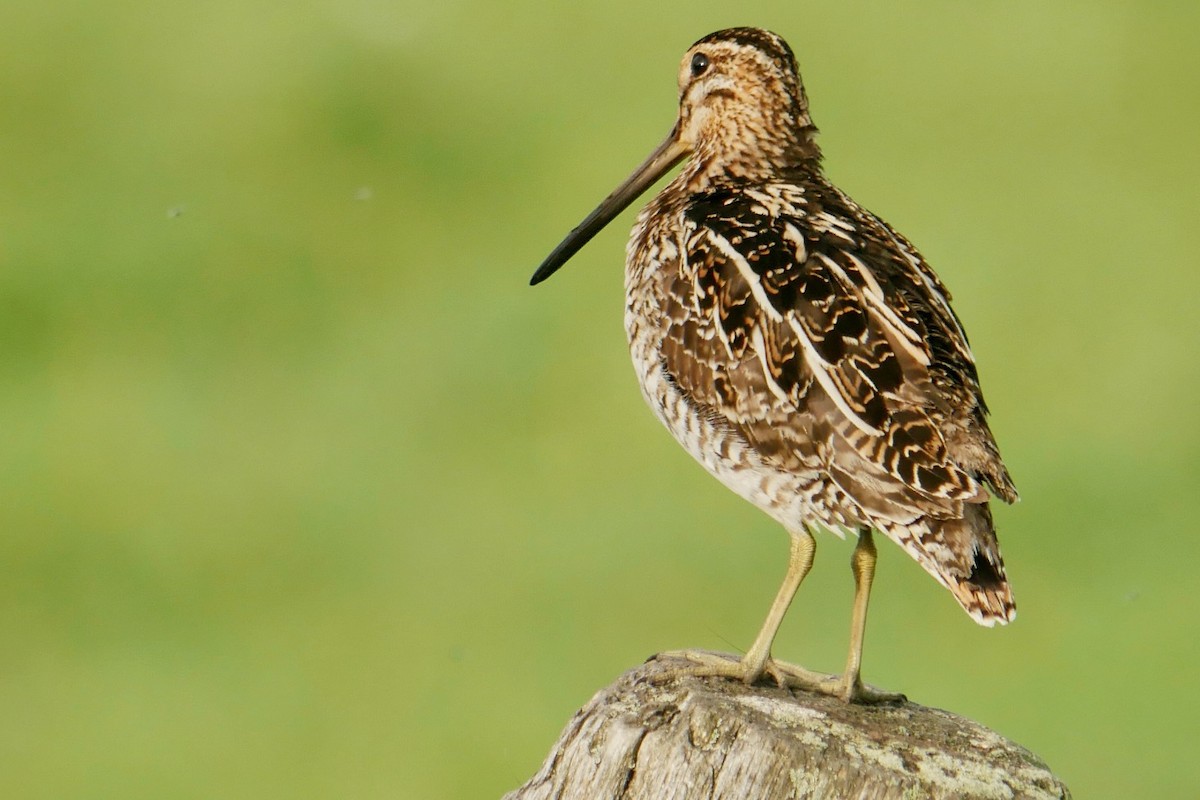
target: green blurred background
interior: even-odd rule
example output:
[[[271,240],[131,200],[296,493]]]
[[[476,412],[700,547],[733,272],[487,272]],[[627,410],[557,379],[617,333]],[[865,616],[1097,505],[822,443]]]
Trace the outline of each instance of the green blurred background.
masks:
[[[1200,783],[1194,692],[1200,655],[1194,512],[1200,468],[1199,160],[1200,6],[1192,2],[764,3],[737,13],[721,2],[567,4],[332,0],[183,3],[14,1],[0,12],[0,796],[7,798],[495,798],[532,774],[568,716],[596,690],[657,649],[747,647],[786,566],[785,533],[694,466],[641,404],[624,342],[621,262],[631,211],[544,287],[525,286],[542,256],[658,142],[673,122],[676,62],[691,42],[717,28],[750,23],[780,31],[798,52],[833,180],[915,240],[952,289],[976,350],[997,433],[1024,500],[997,516],[1022,615],[1006,630],[978,629],[915,564],[884,542],[866,653],[867,680],[978,719],[1039,752],[1082,797],[1190,797]],[[842,665],[850,608],[849,544],[828,536],[776,646],[779,655],[832,671]]]

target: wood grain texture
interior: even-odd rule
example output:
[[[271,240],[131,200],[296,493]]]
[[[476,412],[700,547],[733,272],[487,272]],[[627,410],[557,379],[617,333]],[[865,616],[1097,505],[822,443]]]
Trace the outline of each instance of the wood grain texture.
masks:
[[[829,697],[719,679],[683,677],[655,683],[653,675],[678,662],[658,656],[600,691],[571,719],[538,772],[523,786],[505,796],[504,800],[664,800],[774,798],[801,800],[808,798],[986,798],[990,800],[1070,798],[1069,790],[1036,755],[977,723],[947,712],[910,703],[874,707],[850,705]]]

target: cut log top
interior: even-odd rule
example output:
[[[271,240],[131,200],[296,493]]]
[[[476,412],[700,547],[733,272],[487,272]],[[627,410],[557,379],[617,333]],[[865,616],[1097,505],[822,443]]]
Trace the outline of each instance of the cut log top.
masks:
[[[720,679],[685,677],[654,681],[652,676],[678,661],[659,656],[628,672],[599,692],[573,716],[537,774],[503,800],[652,800],[804,798],[985,798],[998,800],[1070,798],[1068,789],[1036,755],[977,723],[951,713],[910,703],[875,706],[849,705],[830,697]]]

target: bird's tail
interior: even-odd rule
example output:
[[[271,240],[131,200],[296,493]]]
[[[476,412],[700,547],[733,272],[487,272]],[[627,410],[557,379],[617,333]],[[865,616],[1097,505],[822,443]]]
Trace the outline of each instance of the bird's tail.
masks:
[[[963,517],[944,519],[925,517],[917,523],[884,532],[899,543],[932,576],[949,589],[969,616],[979,624],[987,627],[1010,622],[1016,617],[1016,607],[1006,574],[990,511],[987,504],[966,502],[963,506]]]

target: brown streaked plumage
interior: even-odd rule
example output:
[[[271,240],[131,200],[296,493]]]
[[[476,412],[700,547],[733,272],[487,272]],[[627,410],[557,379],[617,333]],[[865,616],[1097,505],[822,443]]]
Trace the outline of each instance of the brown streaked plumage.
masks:
[[[701,652],[686,653],[692,674],[725,675],[753,682],[768,672],[779,681],[867,702],[897,697],[865,686],[859,678],[863,633],[875,558],[872,529],[895,541],[951,593],[974,620],[986,626],[1013,620],[1015,610],[988,506],[989,491],[1008,503],[1018,499],[988,426],[974,359],[945,287],[910,242],[831,184],[822,174],[820,150],[793,54],[782,38],[761,29],[737,28],[711,34],[690,47],[681,64],[679,117],[671,133],[639,169],[568,236],[534,274],[532,283],[543,281],[658,178],[686,158],[684,169],[639,214],[626,254],[626,328],[642,391],[651,408],[687,451],[727,486],[779,521],[793,537],[788,575],[755,642],[740,662]],[[841,678],[824,676],[770,659],[770,648],[777,626],[812,562],[814,526],[859,533],[852,564],[856,585],[849,661]]]

